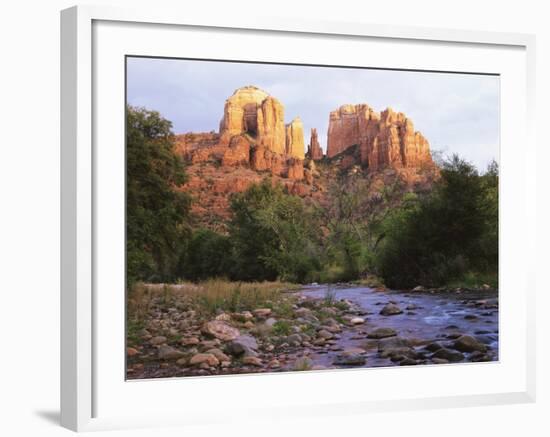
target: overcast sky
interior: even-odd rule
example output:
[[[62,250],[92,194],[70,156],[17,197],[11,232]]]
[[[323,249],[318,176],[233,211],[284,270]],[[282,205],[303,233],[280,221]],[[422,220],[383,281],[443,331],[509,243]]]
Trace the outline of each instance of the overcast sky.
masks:
[[[321,145],[325,151],[329,113],[344,104],[366,103],[379,112],[387,107],[405,113],[428,140],[432,150],[439,150],[445,153],[458,153],[483,170],[491,159],[498,160],[499,138],[499,77],[478,75],[319,67],[146,58],[128,58],[127,71],[127,95],[129,104],[156,110],[172,122],[174,133],[218,131],[225,101],[237,88],[247,85],[256,85],[281,101],[285,108],[285,123],[299,115],[304,124],[306,145],[309,141],[310,128],[317,127]]]

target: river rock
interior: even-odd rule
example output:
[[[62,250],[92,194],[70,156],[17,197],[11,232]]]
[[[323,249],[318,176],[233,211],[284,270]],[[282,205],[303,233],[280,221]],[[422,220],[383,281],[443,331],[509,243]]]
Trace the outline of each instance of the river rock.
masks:
[[[275,318],[271,317],[270,317],[263,323],[267,326],[271,328],[278,322],[277,321]]]
[[[161,345],[158,350],[158,355],[159,359],[166,360],[176,360],[183,357],[185,354],[181,351],[178,350],[173,347],[166,345]]]
[[[365,350],[357,348],[353,348],[344,351],[336,356],[332,364],[339,365],[345,365],[352,366],[365,365],[367,360],[365,354]]]
[[[184,357],[177,360],[176,363],[179,366],[184,367],[188,365],[188,359],[185,357]]]
[[[218,348],[214,348],[206,351],[205,353],[214,355],[220,362],[229,361],[230,361],[230,358]]]
[[[388,348],[379,353],[382,358],[390,358],[391,361],[400,361],[406,358],[417,358],[417,353],[412,348],[408,347],[396,347],[392,348]]]
[[[253,315],[257,318],[267,318],[271,314],[272,310],[268,308],[261,308],[253,311]]]
[[[367,337],[369,338],[378,339],[395,336],[397,335],[397,333],[394,329],[390,328],[381,327],[374,330],[368,333]]]
[[[306,318],[307,316],[312,315],[312,311],[308,308],[305,307],[301,307],[297,309],[294,312],[297,317],[302,317]]]
[[[214,320],[215,321],[206,322],[202,328],[202,332],[207,335],[211,336],[223,341],[229,341],[233,340],[239,336],[240,334],[239,330],[233,327],[222,321]]]
[[[381,352],[389,349],[400,348],[408,348],[411,346],[411,342],[407,339],[400,337],[390,337],[381,339],[378,343],[378,348],[379,352]]]
[[[397,315],[403,313],[403,311],[396,305],[392,303],[388,303],[388,304],[384,306],[380,312],[380,314],[386,316]]]
[[[256,339],[252,336],[244,334],[246,335],[241,335],[226,345],[226,351],[230,354],[236,356],[244,355],[245,356],[256,356],[257,354],[258,345]]]
[[[438,349],[440,350],[435,351],[431,358],[442,358],[447,360],[450,362],[459,362],[463,360],[464,359],[464,355],[460,352],[445,348]]]
[[[317,334],[317,336],[326,340],[328,340],[334,337],[334,335],[330,332],[328,330],[322,329]]]
[[[449,360],[442,358],[433,358],[432,356],[431,360],[433,363],[434,364],[448,364],[449,362]]]
[[[152,338],[151,338],[149,342],[152,345],[160,345],[166,343],[167,339],[166,337],[162,336],[156,336]]]
[[[312,360],[308,357],[303,356],[297,359],[294,364],[293,369],[297,371],[299,371],[310,370],[313,364]]]
[[[139,352],[137,349],[130,347],[128,347],[126,351],[127,355],[127,356],[132,357],[140,353]]]
[[[220,321],[222,321],[227,322],[231,320],[231,315],[226,313],[221,313],[215,317],[215,320]]]
[[[231,315],[232,319],[233,319],[240,322],[245,322],[250,321],[254,318],[253,317],[252,313],[249,311],[242,311],[244,312],[236,313],[232,313]]]
[[[261,367],[262,365],[262,360],[259,358],[255,356],[245,356],[242,361],[244,365],[250,365],[258,367]]]
[[[221,342],[217,339],[215,338],[211,340],[201,340],[198,346],[203,350],[205,350],[218,347],[219,346]]]
[[[189,361],[189,365],[194,366],[199,366],[203,364],[207,364],[210,367],[214,367],[219,365],[220,363],[218,359],[214,354],[210,353],[201,353],[194,355]]]
[[[487,346],[480,342],[472,336],[466,335],[462,335],[455,340],[454,345],[454,349],[458,350],[462,352],[469,352],[478,351],[483,353],[487,351]]]
[[[355,317],[350,320],[350,324],[355,325],[357,325],[365,323],[365,320],[363,318],[359,317]]]
[[[442,348],[443,347],[440,343],[436,342],[433,342],[426,345],[425,348],[427,350],[430,352],[434,352]]]
[[[490,355],[486,353],[484,353],[480,351],[474,351],[470,356],[470,361],[475,362],[482,362],[491,361],[492,359]]]
[[[185,346],[194,346],[199,344],[200,342],[200,340],[196,337],[190,337],[186,338],[182,338],[180,341],[181,344]]]

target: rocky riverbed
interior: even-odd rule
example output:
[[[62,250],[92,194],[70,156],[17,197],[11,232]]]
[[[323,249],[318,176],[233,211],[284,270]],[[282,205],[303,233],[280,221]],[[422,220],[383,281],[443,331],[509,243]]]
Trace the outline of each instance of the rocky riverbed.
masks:
[[[236,312],[223,312],[207,317],[195,308],[185,296],[173,298],[168,302],[160,296],[152,299],[142,327],[128,338],[127,357],[127,379],[133,379],[329,369],[494,361],[498,360],[498,293],[494,290],[421,290],[405,292],[392,291],[349,285],[337,286],[315,285],[294,292],[282,293],[278,301],[263,308],[251,308]]]

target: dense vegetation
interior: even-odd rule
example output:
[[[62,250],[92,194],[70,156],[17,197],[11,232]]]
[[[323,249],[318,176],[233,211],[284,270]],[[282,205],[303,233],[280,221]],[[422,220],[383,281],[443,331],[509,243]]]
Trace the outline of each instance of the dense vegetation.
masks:
[[[159,113],[129,106],[127,110],[126,179],[126,235],[127,279],[128,283],[143,279],[154,280],[173,278],[181,248],[185,243],[189,230],[189,217],[190,199],[187,194],[176,191],[174,187],[183,184],[186,179],[182,162],[173,152],[173,136],[170,122],[162,118]]]
[[[440,164],[441,174],[428,193],[410,193],[400,181],[378,188],[365,176],[343,174],[329,187],[327,207],[311,204],[296,196],[288,194],[282,186],[267,179],[231,197],[232,218],[226,234],[192,226],[189,197],[174,188],[185,181],[184,167],[172,150],[173,142],[170,123],[155,112],[128,107],[127,136],[127,261],[128,281],[172,281],[179,279],[198,281],[222,277],[238,281],[282,280],[301,283],[349,281],[379,274],[389,287],[440,286],[470,282],[495,282],[498,264],[498,167],[492,163],[484,174],[479,174],[473,165],[455,156]]]
[[[496,163],[491,164],[486,174],[480,175],[472,165],[456,156],[441,164],[441,178],[434,186],[429,195],[405,202],[398,208],[393,209],[383,226],[385,236],[378,254],[376,263],[378,271],[390,287],[412,287],[418,284],[433,286],[446,285],[450,282],[468,277],[484,278],[486,282],[495,282],[498,265],[498,171]]]

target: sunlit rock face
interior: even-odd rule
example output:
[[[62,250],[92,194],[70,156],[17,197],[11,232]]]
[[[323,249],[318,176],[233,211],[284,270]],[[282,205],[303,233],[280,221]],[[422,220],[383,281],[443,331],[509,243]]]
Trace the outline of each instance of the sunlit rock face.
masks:
[[[285,153],[290,157],[297,158],[303,160],[305,156],[304,134],[303,129],[303,124],[300,118],[296,117],[292,122],[286,125],[286,148]]]
[[[412,121],[403,114],[387,109],[379,114],[366,104],[345,105],[330,113],[327,152],[325,157],[315,128],[311,129],[306,160],[303,122],[298,116],[285,125],[285,108],[279,100],[255,86],[246,86],[236,90],[225,102],[219,131],[183,133],[175,136],[174,151],[185,161],[188,181],[178,188],[191,194],[195,200],[191,210],[204,226],[222,232],[228,231],[226,225],[231,218],[230,198],[233,193],[241,192],[268,177],[275,184],[281,184],[288,193],[306,198],[313,202],[326,203],[331,184],[342,176],[369,178],[376,187],[402,180],[411,188],[429,186],[437,174],[437,167],[433,164],[427,140],[415,130]]]
[[[257,171],[268,171],[277,176],[282,175],[290,179],[299,180],[303,178],[303,169],[299,171],[298,166],[303,164],[305,147],[302,121],[297,117],[288,124],[284,124],[284,107],[281,102],[264,91],[254,86],[246,86],[236,90],[225,102],[223,118],[220,123],[219,146],[228,148],[223,157],[222,165],[226,166],[239,165],[243,164],[247,155],[250,167]]]
[[[264,91],[254,86],[247,86],[238,89],[226,100],[223,117],[220,124],[220,135],[222,143],[228,144],[232,137],[236,135],[245,134],[253,140],[258,146],[262,146],[275,153],[284,154],[286,145],[284,117],[284,107],[276,98],[272,97]]]
[[[327,155],[330,158],[342,153],[350,147],[355,145],[359,146],[361,164],[366,166],[372,171],[388,168],[416,168],[427,165],[433,165],[429,144],[420,132],[415,131],[412,121],[400,112],[395,112],[390,107],[380,113],[376,112],[366,104],[345,105],[330,113],[328,134]]]

